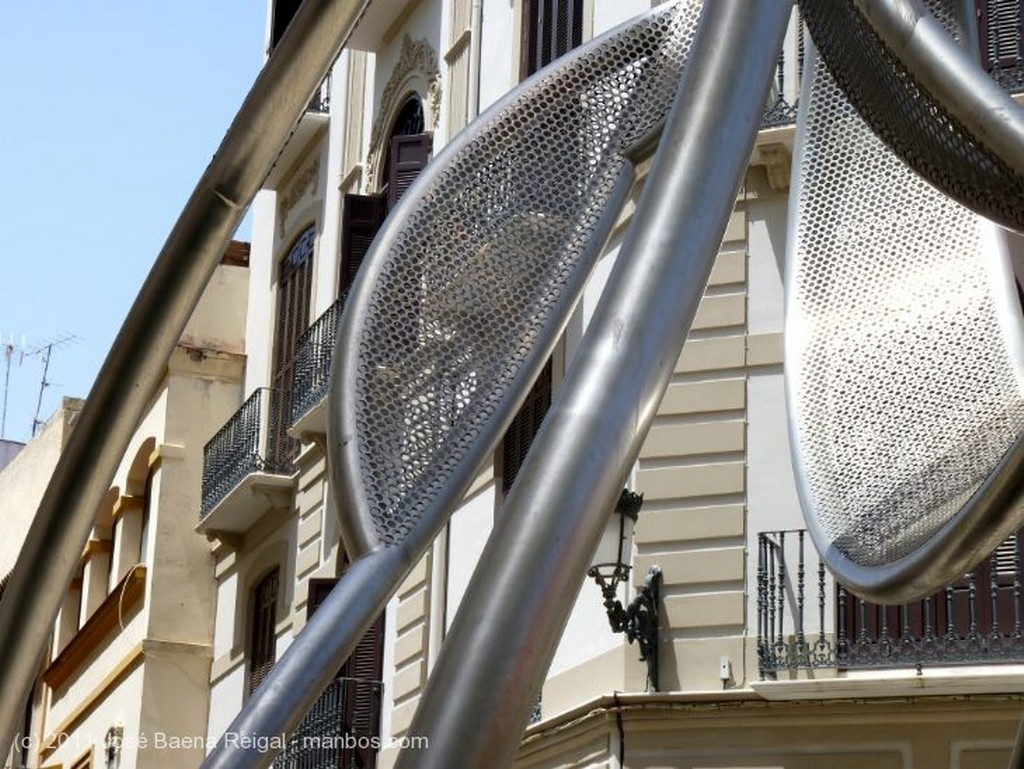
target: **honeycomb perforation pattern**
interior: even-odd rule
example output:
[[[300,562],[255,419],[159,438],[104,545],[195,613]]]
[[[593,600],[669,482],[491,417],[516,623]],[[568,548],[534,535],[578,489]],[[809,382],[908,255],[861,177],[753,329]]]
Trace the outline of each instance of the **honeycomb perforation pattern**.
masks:
[[[1024,179],[977,141],[971,133],[930,95],[902,65],[857,11],[852,0],[802,0],[801,5],[805,20],[815,42],[832,75],[860,114],[897,154],[913,168],[949,195],[975,211],[1014,229],[1024,230]],[[955,14],[949,10],[938,17],[947,27],[955,21]],[[938,0],[930,0],[929,7],[934,7]]]
[[[805,491],[805,515],[815,519],[825,537],[852,562],[869,567],[883,566],[913,552],[963,507],[1024,428],[1024,399],[994,293],[995,256],[984,253],[983,230],[992,226],[921,179],[876,137],[844,96],[821,59],[812,50],[804,75],[812,78],[809,95],[803,98],[804,142],[798,162],[798,212],[787,309],[787,367],[796,453]]]
[[[359,331],[354,400],[355,448],[368,511],[378,538],[387,545],[402,542],[462,462],[479,460],[477,441],[488,421],[510,410],[510,385],[538,340],[552,338],[563,287],[592,265],[598,223],[625,166],[624,151],[665,120],[695,29],[701,3],[692,0],[662,7],[594,42],[536,75],[512,101],[473,127],[473,136],[419,187],[419,205],[399,209],[399,231],[368,256],[380,268]]]

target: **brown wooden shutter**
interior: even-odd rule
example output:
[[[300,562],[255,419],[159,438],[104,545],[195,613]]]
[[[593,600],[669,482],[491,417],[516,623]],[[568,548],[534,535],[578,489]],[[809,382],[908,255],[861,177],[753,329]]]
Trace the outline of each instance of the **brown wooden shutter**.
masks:
[[[505,435],[502,448],[502,490],[505,495],[510,490],[535,436],[539,430],[551,402],[552,392],[552,363],[549,359]]]
[[[279,585],[279,570],[276,568],[259,582],[253,592],[254,597],[250,645],[250,662],[249,693],[253,692],[269,673],[276,660],[276,619],[277,597]]]
[[[980,0],[977,4],[978,27],[983,68],[989,71],[1019,66],[1022,58],[1021,43],[1024,26],[1024,4],[1019,0]]]
[[[351,286],[370,247],[386,216],[386,202],[383,195],[365,195],[345,194],[342,221],[342,241],[339,283],[339,296],[343,296]]]
[[[291,408],[299,339],[309,325],[315,236],[315,227],[311,226],[300,235],[279,265],[278,276],[278,305],[275,329],[274,360],[270,398],[270,437],[267,460],[269,472],[292,472],[291,463],[301,450],[301,442],[289,436],[287,430],[291,421]]]
[[[387,184],[388,208],[391,211],[415,180],[424,167],[428,164],[432,147],[432,138],[430,134],[422,133],[413,135],[401,135],[393,137],[391,141]]]
[[[523,11],[523,31],[521,73],[522,78],[529,76],[582,43],[583,31],[583,0],[524,0]]]
[[[384,632],[384,614],[381,613],[338,673],[337,678],[343,682],[341,721],[341,735],[353,735],[355,746],[342,748],[339,752],[339,766],[348,768],[371,769],[376,766],[376,751],[369,746],[372,738],[380,736],[380,725]],[[338,579],[310,579],[307,603],[307,619],[313,615],[337,583]],[[359,738],[363,738],[364,747],[359,747]]]

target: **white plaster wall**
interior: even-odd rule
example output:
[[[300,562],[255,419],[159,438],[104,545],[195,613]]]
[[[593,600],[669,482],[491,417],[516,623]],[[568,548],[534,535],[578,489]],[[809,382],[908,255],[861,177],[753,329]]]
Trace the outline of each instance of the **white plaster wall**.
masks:
[[[604,606],[601,591],[593,579],[586,578],[576,599],[565,629],[548,672],[548,677],[552,677],[584,663],[621,645],[623,636],[612,632]],[[634,597],[628,582],[619,590],[619,598],[625,606]],[[610,533],[613,538],[618,538],[618,522],[610,515],[605,534]],[[621,682],[609,680],[609,688],[621,687]]]
[[[515,14],[520,8],[519,3],[512,0],[484,0],[482,11],[480,85],[480,113],[485,110],[518,82],[518,46],[515,42],[518,26],[515,19]]]
[[[442,3],[438,0],[420,3],[410,15],[400,30],[390,42],[376,51],[376,70],[373,75],[373,100],[372,115],[375,120],[379,115],[383,90],[391,77],[401,54],[403,36],[407,34],[414,42],[425,38],[438,56],[437,65],[440,71],[446,64],[441,57],[442,44],[441,33]],[[424,103],[425,118],[429,128],[431,121],[429,104]],[[397,97],[401,100],[402,94],[400,90]],[[369,131],[366,135],[369,140]]]
[[[212,748],[215,743],[224,733],[243,705],[243,694],[246,678],[246,670],[245,665],[238,665],[229,673],[214,684],[211,690],[209,716],[207,732],[207,748]]]
[[[748,238],[748,327],[751,334],[778,332],[783,330],[784,307],[783,284],[786,232],[787,198],[777,198],[761,201],[752,201],[747,204]]]
[[[139,704],[143,696],[143,666],[137,666],[124,680],[92,709],[88,711],[60,748],[48,755],[41,765],[70,767],[85,751],[90,751],[93,757],[92,767],[104,767],[103,752],[104,740],[107,732],[112,726],[121,725],[124,731],[121,765],[122,769],[142,769],[135,758],[140,740]],[[53,735],[52,729],[59,728],[59,723],[51,719],[46,726],[48,737]]]
[[[246,320],[246,370],[243,396],[247,397],[257,387],[263,386],[269,381],[271,364],[274,302],[273,268],[276,210],[276,193],[269,190],[261,190],[254,199],[251,237],[249,298]]]
[[[230,575],[223,577],[217,588],[215,628],[213,658],[217,659],[231,651],[234,641],[235,614],[240,610],[236,603],[236,599],[238,588],[238,574],[233,571]]]
[[[446,630],[450,627],[458,607],[468,588],[472,575],[489,536],[493,523],[495,504],[495,491],[492,483],[459,508],[451,517],[449,531],[449,549]]]
[[[249,268],[233,265],[218,265],[181,337],[181,342],[186,346],[240,354],[245,352],[245,330],[249,275]]]
[[[648,10],[653,6],[651,0],[594,0],[594,37]]]
[[[7,574],[14,565],[24,539],[56,464],[67,435],[66,426],[71,415],[64,410],[69,408],[75,415],[81,408],[82,402],[74,399],[64,399],[61,406],[36,437],[25,446],[0,474],[0,531],[4,532],[0,540],[0,578]]]

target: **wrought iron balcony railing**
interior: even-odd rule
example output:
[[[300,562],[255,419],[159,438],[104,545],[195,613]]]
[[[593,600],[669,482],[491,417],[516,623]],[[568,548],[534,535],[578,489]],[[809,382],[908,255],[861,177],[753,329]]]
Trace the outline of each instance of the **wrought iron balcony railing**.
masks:
[[[339,678],[332,682],[308,712],[272,766],[279,769],[369,769],[375,765],[375,758],[379,744],[379,721],[378,716],[382,687],[382,682],[349,678]],[[362,709],[371,712],[357,712]]]
[[[300,336],[297,347],[296,366],[292,395],[291,424],[295,423],[326,396],[329,386],[331,365],[334,352],[338,326],[346,298],[342,296],[337,300]]]
[[[279,431],[271,430],[271,389],[259,387],[204,447],[201,513],[203,518],[248,475],[258,472],[289,474],[293,471],[291,462],[281,441],[273,438]]]
[[[795,123],[797,115],[797,105],[803,68],[804,52],[803,40],[804,25],[799,13],[794,19],[797,26],[795,38],[797,47],[792,51],[786,46],[780,51],[777,62],[775,79],[772,86],[769,102],[762,120],[762,128],[772,128]]]
[[[313,96],[307,107],[308,112],[327,114],[330,109],[330,98],[331,76],[329,72]]]
[[[915,603],[901,606],[881,606],[861,600],[830,580],[804,530],[760,532],[758,542],[757,600],[757,648],[761,677],[775,677],[779,671],[819,668],[846,669],[911,667],[1024,661],[1024,629],[1022,623],[1020,534],[1014,534],[975,570],[937,594]]]
[[[1021,31],[1024,26],[1024,5],[1021,0],[977,0],[980,51],[984,68],[1003,88],[1012,93],[1024,92],[1024,36]]]

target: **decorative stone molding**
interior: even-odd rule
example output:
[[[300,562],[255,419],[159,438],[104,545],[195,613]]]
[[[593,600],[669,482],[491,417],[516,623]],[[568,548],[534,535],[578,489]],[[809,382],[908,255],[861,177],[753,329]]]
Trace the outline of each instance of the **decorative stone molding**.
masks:
[[[769,184],[772,189],[778,191],[786,191],[789,186],[791,166],[791,155],[789,149],[784,144],[770,144],[760,147],[761,158],[765,161]]]
[[[426,80],[426,90],[423,95],[425,128],[428,132],[436,129],[440,114],[442,90],[437,53],[426,38],[414,41],[407,33],[403,37],[399,58],[383,90],[379,109],[372,127],[369,150],[365,165],[367,170],[366,179],[371,183],[376,180],[381,154],[381,146],[395,113],[409,90],[406,86],[411,79],[418,75]]]
[[[316,157],[309,165],[298,174],[286,192],[279,195],[278,206],[279,221],[283,223],[290,212],[309,189],[315,190],[319,177],[319,157]]]

